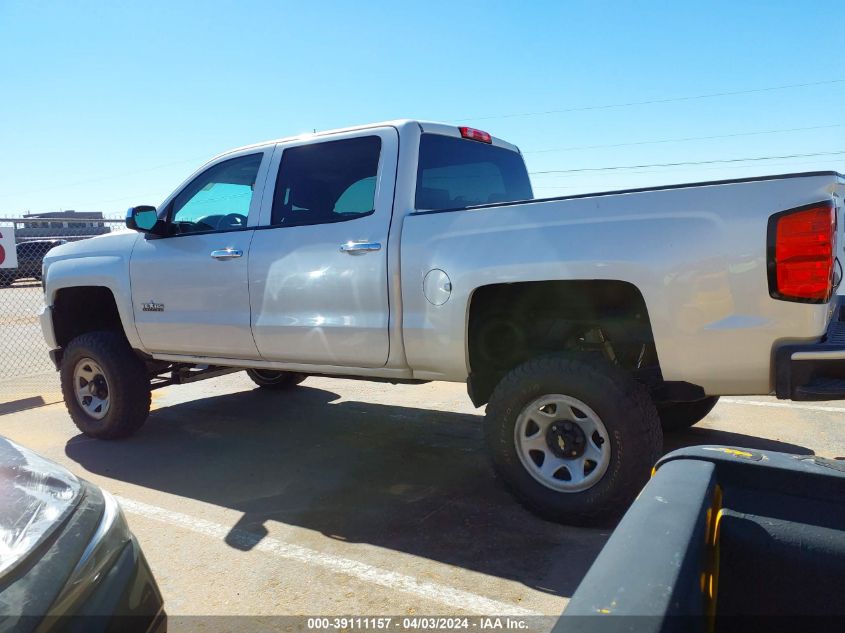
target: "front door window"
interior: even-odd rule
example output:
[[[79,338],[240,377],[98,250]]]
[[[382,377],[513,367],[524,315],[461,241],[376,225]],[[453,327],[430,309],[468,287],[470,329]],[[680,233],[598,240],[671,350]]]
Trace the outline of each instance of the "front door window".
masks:
[[[220,162],[208,169],[197,177],[174,198],[170,217],[174,234],[180,234],[231,230],[246,227],[257,175],[263,154],[257,153]]]

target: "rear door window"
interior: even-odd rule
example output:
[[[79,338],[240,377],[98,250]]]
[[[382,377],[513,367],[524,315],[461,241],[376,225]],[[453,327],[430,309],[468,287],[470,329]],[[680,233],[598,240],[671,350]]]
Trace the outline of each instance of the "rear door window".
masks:
[[[273,225],[298,226],[346,221],[370,215],[374,212],[378,168],[382,140],[377,136],[362,137],[304,145],[284,149],[275,188],[271,221]]]
[[[434,134],[422,134],[421,139],[415,205],[417,209],[435,210],[531,199],[533,196],[527,171],[521,155],[514,151],[480,142]]]

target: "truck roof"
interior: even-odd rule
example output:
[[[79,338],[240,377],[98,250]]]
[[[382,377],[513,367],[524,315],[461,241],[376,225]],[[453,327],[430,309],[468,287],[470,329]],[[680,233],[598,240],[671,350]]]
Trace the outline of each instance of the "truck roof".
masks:
[[[256,149],[279,143],[316,138],[350,132],[387,127],[395,127],[401,134],[404,127],[418,127],[422,133],[431,133],[460,138],[459,125],[448,124],[437,122],[408,119],[398,119],[313,132],[298,134],[234,148],[218,154],[211,158],[208,162],[214,161],[228,154],[250,149]],[[517,146],[491,135],[492,142],[494,146],[502,147],[513,151],[520,152]]]

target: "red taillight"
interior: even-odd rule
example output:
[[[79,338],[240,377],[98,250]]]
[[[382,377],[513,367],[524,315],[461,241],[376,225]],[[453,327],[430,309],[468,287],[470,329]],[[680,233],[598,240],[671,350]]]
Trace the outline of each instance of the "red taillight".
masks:
[[[832,202],[827,201],[785,211],[774,216],[769,220],[768,243],[769,288],[771,296],[780,299],[818,303],[828,302],[833,286],[834,251],[836,234],[836,217]]]
[[[458,127],[463,138],[482,142],[490,144],[492,143],[492,138],[489,133],[470,127]]]

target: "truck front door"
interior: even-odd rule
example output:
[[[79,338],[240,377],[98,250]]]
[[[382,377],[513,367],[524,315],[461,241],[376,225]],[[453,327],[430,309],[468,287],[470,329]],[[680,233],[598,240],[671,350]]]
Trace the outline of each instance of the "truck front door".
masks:
[[[274,184],[268,181],[266,197],[272,191],[272,204],[266,202],[260,230],[256,230],[252,245],[249,270],[253,336],[263,358],[274,361],[335,366],[376,367],[386,365],[389,349],[388,327],[389,321],[387,242],[393,203],[394,182],[398,155],[398,132],[392,127],[333,136],[330,140],[320,139],[279,144],[269,171]]]
[[[169,235],[138,240],[131,259],[130,274],[134,315],[139,336],[147,351],[151,352],[232,358],[260,358],[251,334],[248,276],[248,254],[261,206],[260,196],[272,154],[272,148],[238,153],[219,161],[199,174],[167,203],[159,215],[168,219]]]

